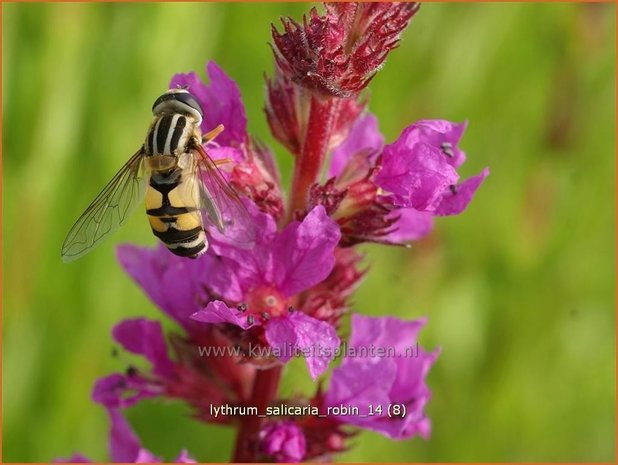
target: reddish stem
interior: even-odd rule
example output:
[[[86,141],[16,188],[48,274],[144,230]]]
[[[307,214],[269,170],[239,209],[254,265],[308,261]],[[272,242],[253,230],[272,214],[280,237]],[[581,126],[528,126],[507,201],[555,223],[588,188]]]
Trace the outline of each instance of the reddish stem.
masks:
[[[324,162],[330,139],[336,108],[336,104],[334,98],[322,101],[312,95],[305,134],[301,152],[296,161],[292,183],[290,201],[289,216],[292,220],[295,211],[302,210],[306,207],[308,192],[312,184],[317,181]]]
[[[256,415],[251,415],[244,418],[241,424],[237,435],[233,462],[239,462],[250,463],[255,462],[256,458],[258,442],[258,437],[262,423],[263,418]],[[279,382],[281,376],[282,366],[278,366],[267,370],[258,370],[255,377],[251,397],[248,405],[257,407],[259,416],[266,414],[266,408],[277,394]]]

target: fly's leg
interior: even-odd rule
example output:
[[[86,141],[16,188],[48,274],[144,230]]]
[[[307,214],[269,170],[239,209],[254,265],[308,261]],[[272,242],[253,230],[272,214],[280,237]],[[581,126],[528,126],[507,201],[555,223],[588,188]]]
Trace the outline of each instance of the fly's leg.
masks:
[[[202,136],[202,144],[206,144],[214,140],[220,133],[224,131],[224,124],[220,124],[212,130]],[[233,161],[231,158],[222,158],[224,159],[212,160],[216,166],[224,165]]]
[[[227,157],[222,159],[212,160],[216,166],[224,165],[233,161],[232,158]]]
[[[218,135],[222,133],[225,127],[221,124],[215,128],[211,131],[208,132],[202,136],[202,144],[206,144],[213,141]],[[217,166],[225,165],[226,164],[235,161],[228,157],[229,158],[222,158],[218,160],[211,160]]]
[[[202,144],[205,144],[214,140],[220,133],[224,131],[224,127],[223,124],[220,124],[212,130],[202,136]]]

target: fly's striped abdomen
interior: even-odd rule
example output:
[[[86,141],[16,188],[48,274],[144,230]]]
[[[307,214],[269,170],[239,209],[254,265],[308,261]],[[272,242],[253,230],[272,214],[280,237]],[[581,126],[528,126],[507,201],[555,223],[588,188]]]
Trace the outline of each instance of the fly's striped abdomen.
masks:
[[[195,130],[195,120],[190,117],[177,113],[165,113],[156,117],[151,126],[148,132],[144,146],[144,151],[147,156],[158,155],[179,155],[187,151],[187,145],[191,137]]]
[[[147,213],[153,232],[166,246],[172,253],[184,257],[194,258],[206,251],[208,244],[204,231],[201,214],[195,203],[197,198],[196,194],[198,187],[196,179],[178,167],[166,173],[156,172],[152,173],[146,195],[146,205]]]

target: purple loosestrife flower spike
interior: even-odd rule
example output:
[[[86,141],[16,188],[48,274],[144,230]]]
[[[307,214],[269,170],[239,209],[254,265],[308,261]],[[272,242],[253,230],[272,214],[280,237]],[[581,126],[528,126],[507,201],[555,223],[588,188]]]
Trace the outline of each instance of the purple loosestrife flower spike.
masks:
[[[174,75],[170,87],[184,86],[197,98],[204,111],[202,132],[223,124],[226,131],[204,148],[213,160],[230,160],[218,164],[223,178],[240,194],[248,218],[231,223],[224,233],[208,227],[209,249],[194,261],[172,255],[162,246],[152,249],[125,245],[118,249],[119,262],[159,309],[180,327],[165,335],[161,323],[139,317],[119,322],[112,331],[113,338],[125,351],[148,361],[98,380],[91,396],[109,410],[112,426],[110,457],[127,462],[160,460],[142,447],[120,411],[145,399],[159,397],[185,401],[199,420],[238,427],[234,462],[324,460],[348,448],[348,440],[361,428],[374,430],[394,439],[429,436],[430,423],[423,410],[431,395],[425,379],[440,350],[427,353],[415,344],[425,320],[410,321],[353,315],[349,348],[366,354],[347,355],[334,371],[326,392],[320,385],[312,398],[277,399],[323,411],[340,404],[356,406],[366,415],[369,404],[383,413],[374,417],[307,415],[274,417],[213,414],[212,407],[251,406],[263,415],[276,398],[283,366],[294,356],[303,356],[313,380],[325,373],[341,345],[338,331],[341,319],[350,309],[350,298],[367,270],[361,267],[362,255],[353,245],[364,242],[400,244],[426,236],[433,227],[434,217],[461,214],[488,173],[488,169],[460,183],[459,169],[466,157],[458,145],[467,125],[428,119],[408,125],[394,142],[385,144],[376,116],[367,112],[365,88],[399,42],[402,32],[419,9],[419,3],[326,3],[323,15],[313,8],[301,24],[284,18],[282,32],[272,29],[275,74],[267,80],[265,114],[273,135],[295,158],[288,208],[284,208],[282,182],[271,150],[248,135],[246,113],[237,84],[214,61],[207,64],[208,85],[194,73]],[[249,244],[240,240],[238,224],[256,232]],[[373,345],[395,350],[385,357],[365,353]],[[387,415],[394,404],[403,415]],[[190,461],[184,451],[177,461]]]

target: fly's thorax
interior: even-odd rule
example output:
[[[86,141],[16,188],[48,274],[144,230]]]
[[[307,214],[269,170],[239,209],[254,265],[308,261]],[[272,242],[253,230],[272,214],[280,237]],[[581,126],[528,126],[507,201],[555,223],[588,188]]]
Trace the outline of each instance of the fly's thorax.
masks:
[[[194,115],[190,114],[172,113],[160,113],[155,116],[148,130],[144,145],[144,154],[147,156],[177,156],[190,150],[192,144],[201,140],[200,119]]]
[[[178,163],[178,157],[171,155],[157,155],[155,156],[147,156],[144,161],[149,170],[154,173],[158,173],[167,172],[176,168]]]

